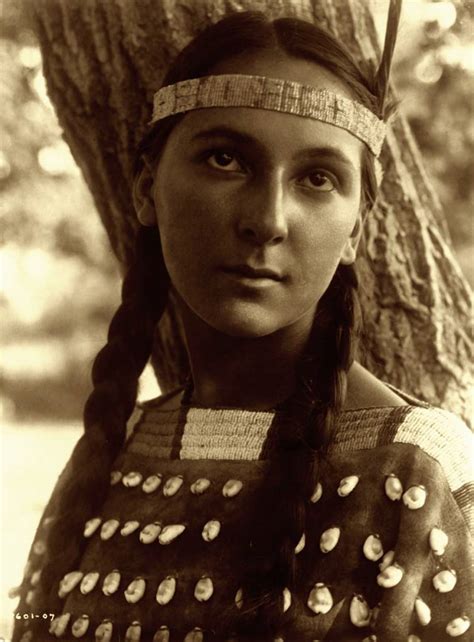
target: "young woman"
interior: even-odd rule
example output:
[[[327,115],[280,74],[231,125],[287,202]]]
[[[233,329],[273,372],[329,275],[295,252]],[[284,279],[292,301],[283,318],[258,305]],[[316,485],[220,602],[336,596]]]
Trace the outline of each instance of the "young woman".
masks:
[[[387,114],[387,85],[399,6],[393,2],[381,67],[373,79],[364,76],[344,47],[319,27],[293,19],[268,20],[260,13],[237,13],[205,31],[181,53],[155,97],[152,125],[139,151],[133,198],[140,223],[135,261],[125,277],[122,304],[111,323],[108,341],[93,365],[94,389],[85,407],[85,433],[59,481],[37,532],[26,573],[18,613],[36,612],[40,617],[18,625],[13,639],[33,642],[51,639],[144,642],[238,640],[302,642],[318,640],[406,642],[470,639],[467,501],[469,474],[467,429],[453,416],[415,401],[380,382],[354,360],[357,329],[357,281],[354,264],[363,223],[376,198],[378,160]],[[185,332],[190,368],[189,386],[144,404],[125,428],[135,404],[138,377],[150,355],[153,333],[172,287],[177,299]],[[47,626],[42,613],[55,615]]]

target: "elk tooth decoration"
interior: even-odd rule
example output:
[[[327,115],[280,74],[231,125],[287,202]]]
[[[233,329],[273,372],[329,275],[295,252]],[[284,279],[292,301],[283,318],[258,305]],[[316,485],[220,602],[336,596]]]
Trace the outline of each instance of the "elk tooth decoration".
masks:
[[[441,593],[445,593],[449,592],[453,590],[457,582],[457,576],[456,571],[451,569],[447,569],[439,572],[434,576],[432,582],[434,587],[437,591]]]
[[[63,598],[75,588],[79,583],[82,580],[83,574],[81,571],[73,571],[66,574],[61,581],[59,586],[58,595],[61,598]]]
[[[110,483],[112,486],[117,484],[122,478],[122,474],[121,471],[115,470],[111,472],[110,477]]]
[[[437,527],[435,527],[430,530],[429,541],[430,547],[434,554],[441,557],[444,553],[449,541],[449,537],[444,531]]]
[[[200,495],[207,491],[211,484],[210,480],[205,478],[200,478],[193,482],[193,483],[190,488],[192,494],[196,495]]]
[[[229,479],[224,485],[222,489],[222,493],[224,497],[228,498],[232,498],[239,494],[243,486],[242,481],[233,479]]]
[[[89,538],[93,535],[101,523],[102,519],[100,517],[96,517],[87,521],[84,528],[84,537]]]
[[[339,527],[332,527],[322,532],[320,539],[320,549],[323,553],[327,553],[331,551],[335,548],[339,541],[341,531]]]
[[[141,636],[141,623],[138,621],[133,621],[127,629],[125,636],[125,642],[140,642]]]
[[[364,555],[368,560],[373,561],[378,561],[383,555],[383,548],[379,534],[370,534],[366,539],[363,545],[363,551]]]
[[[122,479],[122,484],[128,488],[136,487],[142,483],[143,477],[141,473],[135,471],[131,471],[125,475]]]
[[[204,541],[209,542],[215,539],[219,535],[221,528],[221,523],[217,520],[209,520],[204,526],[202,532],[202,537]]]
[[[25,599],[25,603],[30,606],[32,603],[34,599],[35,592],[33,590],[29,590],[26,595]]]
[[[20,640],[20,642],[33,642],[33,633],[31,630],[27,630],[29,631],[24,632]]]
[[[105,577],[103,582],[102,591],[104,595],[109,596],[115,593],[119,587],[121,578],[120,573],[116,568]]]
[[[203,642],[203,630],[198,627],[196,627],[186,635],[184,639],[184,642]]]
[[[160,534],[162,530],[162,525],[159,521],[146,525],[141,531],[139,536],[140,542],[144,544],[148,544],[153,542],[157,539]]]
[[[416,635],[414,634],[410,634],[407,639],[407,642],[422,642],[420,638]]]
[[[305,540],[305,534],[304,531],[296,547],[295,548],[295,555],[298,555],[305,547],[306,538]]]
[[[60,637],[64,634],[66,630],[71,617],[71,613],[64,613],[55,617],[51,623],[49,629],[49,633],[56,636],[56,637]]]
[[[401,580],[404,574],[403,569],[397,563],[393,563],[386,567],[377,577],[377,581],[378,585],[384,588],[391,588],[397,585]]]
[[[130,520],[126,522],[125,523],[120,532],[121,536],[127,536],[131,534],[137,530],[139,526],[140,525],[138,521],[134,520]]]
[[[162,479],[162,474],[155,474],[146,478],[142,485],[142,489],[147,495],[153,492],[161,485]]]
[[[325,614],[329,612],[333,605],[333,599],[329,588],[323,583],[318,582],[314,586],[309,595],[307,603],[308,607],[316,614]]]
[[[32,575],[30,581],[31,586],[36,587],[38,584],[41,576],[42,570],[43,569],[37,569]]]
[[[111,642],[113,630],[113,625],[111,619],[104,619],[98,626],[95,631],[95,642]]]
[[[128,603],[133,604],[137,603],[143,596],[145,592],[146,584],[145,580],[141,577],[137,577],[130,583],[124,593],[124,595]]]
[[[313,503],[317,503],[320,499],[322,495],[323,491],[322,485],[319,481],[316,485],[312,495],[311,496],[310,501]]]
[[[165,579],[161,581],[158,587],[156,595],[156,600],[158,604],[162,605],[166,605],[171,601],[174,596],[176,589],[177,584],[175,576],[168,575]]]
[[[350,620],[353,625],[360,628],[368,625],[370,621],[371,617],[371,612],[367,602],[362,595],[354,595],[351,601],[349,609]]]
[[[234,600],[236,605],[238,609],[241,609],[243,605],[243,589],[241,588],[239,588],[235,596]]]
[[[374,634],[368,636],[364,638],[363,638],[362,642],[377,642],[377,636]]]
[[[79,638],[85,635],[88,629],[90,621],[88,614],[84,614],[76,619],[71,628],[72,635],[76,638]]]
[[[194,597],[200,602],[205,602],[209,600],[212,595],[214,591],[214,587],[211,578],[207,576],[202,576],[196,584],[194,592]]]
[[[105,522],[102,525],[100,533],[100,538],[104,541],[110,540],[115,533],[119,526],[119,520],[115,519],[110,519]]]
[[[337,492],[340,497],[345,497],[349,495],[353,491],[357,485],[359,481],[359,476],[352,475],[346,477],[341,480],[338,487]]]
[[[44,541],[40,539],[35,542],[33,546],[33,553],[37,555],[43,555],[46,551],[46,545]]]
[[[55,633],[58,621],[59,621],[59,616],[54,616],[54,617],[50,623],[48,631],[49,631],[50,635],[55,635]]]
[[[291,605],[292,601],[292,596],[290,590],[286,587],[283,591],[283,613],[287,612]]]
[[[418,596],[415,598],[415,602],[414,606],[416,615],[421,626],[426,626],[430,623],[431,619],[431,609],[422,598]]]
[[[446,627],[446,633],[451,637],[458,637],[462,635],[469,629],[471,624],[470,620],[467,616],[463,615],[454,619],[450,621]]]
[[[404,505],[411,510],[415,510],[419,509],[423,507],[426,501],[427,493],[426,488],[422,485],[416,485],[410,487],[402,496]]]
[[[383,557],[381,563],[379,564],[379,568],[382,573],[387,567],[391,565],[394,559],[395,555],[395,551],[393,550],[388,550]]]
[[[170,543],[183,533],[186,528],[186,526],[182,524],[174,524],[165,526],[159,535],[158,539],[160,544],[165,545]]]
[[[403,487],[399,478],[395,474],[391,473],[386,477],[385,484],[385,492],[388,498],[393,501],[397,501],[401,499],[403,492]]]
[[[95,587],[98,581],[99,577],[99,572],[88,572],[83,578],[80,585],[80,592],[85,595],[91,592]]]
[[[163,625],[158,629],[153,638],[152,642],[169,642],[170,638],[170,633],[168,627]]]
[[[183,484],[184,480],[183,475],[176,475],[178,476],[173,476],[168,479],[164,485],[163,490],[163,495],[166,497],[171,497],[175,495],[180,489]]]

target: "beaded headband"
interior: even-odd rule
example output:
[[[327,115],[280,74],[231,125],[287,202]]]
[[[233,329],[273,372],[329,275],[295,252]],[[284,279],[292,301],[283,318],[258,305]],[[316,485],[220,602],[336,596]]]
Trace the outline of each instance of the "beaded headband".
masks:
[[[187,80],[163,87],[155,93],[152,119],[150,124],[170,116],[197,109],[217,107],[247,107],[281,112],[309,118],[327,123],[344,129],[366,144],[375,157],[379,156],[384,141],[386,126],[374,113],[358,102],[329,91],[287,80],[239,74],[224,74]]]

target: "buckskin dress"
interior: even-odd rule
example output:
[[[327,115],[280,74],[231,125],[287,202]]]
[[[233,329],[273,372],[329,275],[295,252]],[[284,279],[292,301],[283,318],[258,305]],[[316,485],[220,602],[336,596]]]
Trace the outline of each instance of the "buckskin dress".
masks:
[[[38,580],[45,551],[44,537],[55,514],[55,501],[68,474],[67,465],[37,530],[27,566],[13,641],[44,642],[55,639],[142,642],[213,642],[217,640],[264,640],[260,638],[216,634],[224,618],[245,609],[245,593],[240,589],[246,568],[256,506],[271,506],[275,496],[267,472],[279,421],[287,421],[283,412],[197,407],[184,404],[181,391],[142,404],[132,421],[130,435],[114,465],[109,493],[101,511],[84,524],[84,553],[77,568],[71,568],[58,587],[64,607],[53,619],[21,619],[24,613],[34,613]],[[474,638],[469,515],[472,480],[472,443],[470,430],[452,414],[409,399],[408,405],[343,411],[319,478],[308,501],[306,529],[297,547],[297,583],[292,591],[286,589],[282,596],[286,619],[276,639],[286,642],[310,642],[326,640],[341,642],[441,642],[455,638],[464,642]]]

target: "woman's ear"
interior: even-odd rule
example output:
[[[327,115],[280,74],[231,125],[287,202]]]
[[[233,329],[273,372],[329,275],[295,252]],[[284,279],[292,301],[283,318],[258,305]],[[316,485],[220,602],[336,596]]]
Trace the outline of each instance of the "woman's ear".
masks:
[[[156,225],[156,211],[152,193],[154,182],[152,173],[152,169],[149,164],[145,161],[138,175],[135,179],[133,183],[132,197],[134,206],[139,222],[144,226],[152,226]]]
[[[363,227],[361,214],[359,213],[355,224],[351,234],[349,238],[348,238],[341,254],[340,263],[344,265],[350,265],[354,263],[356,259],[357,254],[357,250],[360,242]]]

